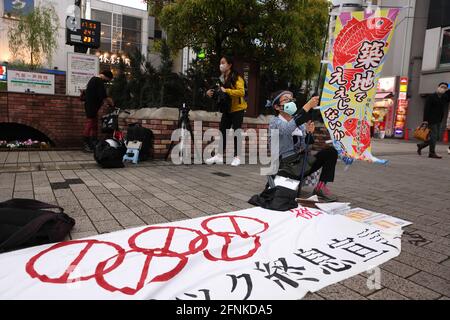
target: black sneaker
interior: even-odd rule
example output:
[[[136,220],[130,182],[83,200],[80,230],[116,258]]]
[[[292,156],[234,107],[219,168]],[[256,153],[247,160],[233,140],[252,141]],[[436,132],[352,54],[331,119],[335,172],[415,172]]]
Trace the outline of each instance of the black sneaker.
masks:
[[[83,151],[87,153],[93,153],[94,151],[93,147],[91,143],[91,139],[89,138],[84,138],[83,141]]]
[[[417,146],[417,151],[418,155],[421,155],[421,152],[422,148],[418,143]]]

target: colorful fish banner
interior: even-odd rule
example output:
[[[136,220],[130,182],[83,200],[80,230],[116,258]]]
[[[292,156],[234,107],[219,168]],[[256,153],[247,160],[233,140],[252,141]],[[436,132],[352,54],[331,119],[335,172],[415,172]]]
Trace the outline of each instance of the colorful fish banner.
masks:
[[[334,36],[332,40],[327,73],[320,108],[325,124],[333,140],[333,144],[341,155],[354,159],[385,164],[387,160],[381,160],[373,156],[371,150],[371,143],[370,130],[374,100],[379,77],[390,46],[395,27],[399,9],[380,9],[371,12],[363,11],[341,13],[336,22],[336,26]]]

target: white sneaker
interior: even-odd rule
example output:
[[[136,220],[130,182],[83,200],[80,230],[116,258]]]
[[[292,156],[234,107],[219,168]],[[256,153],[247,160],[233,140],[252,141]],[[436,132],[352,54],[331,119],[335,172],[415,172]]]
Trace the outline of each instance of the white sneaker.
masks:
[[[238,157],[234,157],[231,163],[231,166],[237,167],[238,166],[241,164],[240,158]]]
[[[222,164],[223,162],[223,156],[219,154],[214,155],[216,156],[210,158],[204,161],[207,165],[211,165],[217,163],[218,163]]]
[[[450,146],[447,151],[448,151],[448,154],[450,154]]]

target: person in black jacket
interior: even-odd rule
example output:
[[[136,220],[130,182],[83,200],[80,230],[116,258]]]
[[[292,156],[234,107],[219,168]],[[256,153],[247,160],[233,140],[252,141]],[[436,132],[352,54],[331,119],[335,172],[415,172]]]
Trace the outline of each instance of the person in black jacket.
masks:
[[[85,111],[87,120],[86,121],[83,134],[84,150],[88,152],[92,152],[96,142],[98,133],[98,113],[103,105],[113,105],[112,99],[107,96],[106,86],[105,85],[113,79],[113,75],[110,70],[106,70],[99,75],[90,79],[85,90]]]
[[[436,144],[439,139],[441,125],[444,115],[445,106],[449,104],[450,100],[450,90],[448,90],[448,83],[442,81],[438,86],[436,92],[427,97],[424,113],[423,121],[427,124],[429,129],[431,130],[430,135],[429,141],[424,142],[420,144],[417,144],[417,152],[420,156],[423,148],[429,147],[429,157],[432,158],[441,159],[442,157],[435,153]]]

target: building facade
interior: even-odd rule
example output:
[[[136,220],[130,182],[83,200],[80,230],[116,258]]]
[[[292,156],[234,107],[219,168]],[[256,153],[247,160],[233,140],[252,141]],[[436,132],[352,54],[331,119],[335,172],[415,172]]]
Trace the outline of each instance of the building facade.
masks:
[[[136,49],[140,50],[145,57],[147,57],[149,41],[149,19],[147,11],[110,3],[105,1],[95,0],[83,0],[81,17],[88,19],[96,20],[102,22],[101,31],[101,45],[99,49],[90,49],[88,53],[98,55],[103,68],[104,67],[113,67],[119,63],[119,57],[127,58],[132,50]],[[33,3],[34,7],[42,5],[51,5],[54,7],[59,19],[59,26],[57,38],[58,47],[50,64],[44,66],[50,69],[58,69],[63,71],[67,71],[67,54],[74,51],[74,47],[66,45],[66,18],[73,10],[74,0],[28,0],[29,3]],[[9,49],[7,33],[10,26],[14,23],[12,19],[8,17],[6,8],[12,0],[0,0],[0,63],[5,62],[14,62],[14,58],[11,54]]]

